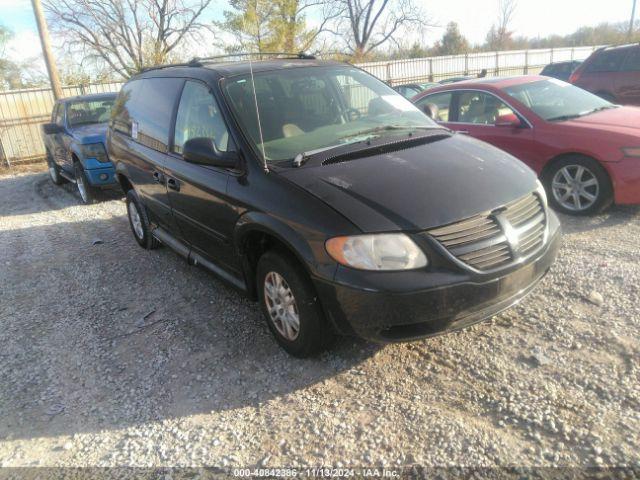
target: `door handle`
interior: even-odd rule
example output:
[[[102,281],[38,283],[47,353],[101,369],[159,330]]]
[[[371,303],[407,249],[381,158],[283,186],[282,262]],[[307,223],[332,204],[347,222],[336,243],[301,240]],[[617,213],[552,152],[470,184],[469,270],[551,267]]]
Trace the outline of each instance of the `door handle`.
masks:
[[[180,191],[180,183],[179,181],[171,177],[167,179],[167,186],[168,188],[176,191]]]
[[[161,172],[155,171],[153,173],[154,181],[158,183],[162,183],[163,181],[163,176]]]

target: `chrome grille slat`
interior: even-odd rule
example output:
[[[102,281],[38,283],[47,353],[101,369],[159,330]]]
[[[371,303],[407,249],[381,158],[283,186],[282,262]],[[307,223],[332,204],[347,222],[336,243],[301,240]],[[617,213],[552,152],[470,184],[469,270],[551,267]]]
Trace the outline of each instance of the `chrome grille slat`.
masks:
[[[485,214],[476,215],[456,223],[437,228],[426,232],[431,236],[460,261],[477,270],[485,271],[506,266],[520,258],[535,253],[544,243],[546,224],[546,214],[544,206],[537,194],[533,193],[508,204],[504,207]],[[503,225],[506,230],[510,224],[512,228],[509,239],[503,231]],[[513,238],[514,230],[517,236],[517,242]]]

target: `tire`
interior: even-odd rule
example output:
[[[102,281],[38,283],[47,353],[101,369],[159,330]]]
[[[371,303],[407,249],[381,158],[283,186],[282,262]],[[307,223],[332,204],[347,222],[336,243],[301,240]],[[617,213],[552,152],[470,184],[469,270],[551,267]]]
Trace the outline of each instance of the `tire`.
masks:
[[[84,204],[91,204],[97,201],[98,190],[90,184],[87,178],[83,167],[80,161],[76,161],[74,164],[74,172],[79,195],[81,199]]]
[[[613,191],[610,179],[605,169],[596,161],[591,158],[578,155],[572,155],[555,162],[548,168],[542,179],[551,205],[556,210],[566,214],[583,216],[596,214],[601,212],[611,205],[613,201]]]
[[[56,185],[61,185],[67,182],[65,178],[60,175],[60,168],[54,161],[49,151],[47,149],[46,156],[48,167],[49,175],[52,182]]]
[[[145,208],[142,204],[134,189],[129,189],[126,194],[126,198],[127,212],[130,226],[134,237],[140,246],[148,250],[159,248],[160,243],[151,233],[151,228],[147,213]]]
[[[307,274],[293,257],[287,254],[276,250],[270,250],[260,257],[257,268],[257,287],[260,304],[268,325],[276,340],[284,350],[293,356],[303,358],[315,355],[327,348],[333,337],[333,332],[327,323],[321,308],[317,295]],[[289,291],[292,296],[286,294],[280,289],[281,296],[275,295],[281,303],[277,304],[273,299],[275,294],[269,295],[267,290],[277,284],[277,275],[282,281],[281,286]],[[282,311],[288,308],[289,328],[283,325],[282,315],[275,313],[278,308]],[[293,299],[293,303],[282,309],[283,300]],[[295,332],[295,318],[290,314],[297,314],[299,328]]]

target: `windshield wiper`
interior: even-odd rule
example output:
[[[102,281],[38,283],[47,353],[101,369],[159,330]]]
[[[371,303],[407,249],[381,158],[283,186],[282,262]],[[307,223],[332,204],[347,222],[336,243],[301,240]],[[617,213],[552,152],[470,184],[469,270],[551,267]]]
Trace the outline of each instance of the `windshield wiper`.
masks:
[[[574,114],[562,115],[554,117],[548,118],[547,121],[560,121],[572,119],[581,117],[595,113],[604,110],[618,107],[615,105],[604,105],[606,106],[599,107],[589,110],[581,112]]]
[[[366,129],[343,136],[337,138],[344,139],[354,137],[362,135],[372,134],[386,131],[399,130],[427,130],[442,129],[442,127],[421,126],[413,125],[383,125]]]
[[[295,167],[299,167],[303,165],[308,159],[310,157],[316,154],[333,149],[346,145],[345,143],[340,143],[342,144],[338,144],[330,146],[298,153],[293,160],[293,164]]]

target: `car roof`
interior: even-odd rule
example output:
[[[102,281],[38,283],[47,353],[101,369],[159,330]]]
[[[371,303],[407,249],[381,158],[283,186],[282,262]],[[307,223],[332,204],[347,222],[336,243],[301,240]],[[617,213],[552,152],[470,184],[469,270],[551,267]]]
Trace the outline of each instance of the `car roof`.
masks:
[[[480,89],[494,92],[510,86],[536,82],[542,80],[549,80],[549,77],[538,75],[518,75],[520,76],[502,77],[478,78],[444,85],[426,90],[411,98],[414,102],[424,97],[435,93],[459,90]]]
[[[327,66],[353,66],[344,62],[325,60],[286,58],[288,59],[273,59],[250,62],[246,61],[232,62],[210,63],[205,62],[192,65],[185,64],[162,66],[144,71],[130,79],[136,79],[160,77],[185,77],[198,78],[204,80],[210,79],[217,80],[217,79],[249,74],[250,72],[259,73],[268,71]]]
[[[73,96],[71,97],[67,97],[57,100],[61,103],[69,103],[77,101],[88,101],[104,99],[112,98],[115,99],[118,93],[115,92],[108,92],[104,93],[100,93]]]

